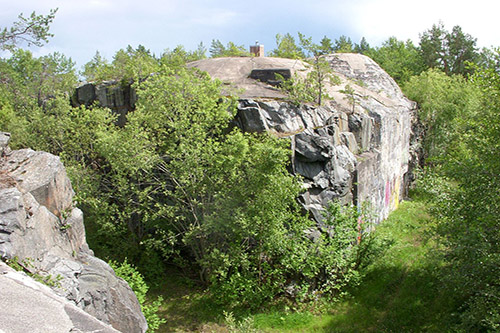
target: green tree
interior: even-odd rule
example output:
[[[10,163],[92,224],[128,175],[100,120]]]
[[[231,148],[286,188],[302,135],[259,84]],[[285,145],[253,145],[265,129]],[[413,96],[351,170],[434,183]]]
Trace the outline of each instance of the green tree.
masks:
[[[137,81],[141,80],[158,70],[160,61],[147,49],[141,45],[134,49],[132,46],[128,45],[126,49],[121,49],[116,52],[111,63],[107,65],[107,61],[96,54],[92,60],[85,64],[83,75],[87,70],[90,79],[91,77],[93,81],[106,81],[110,80],[119,81],[124,81],[129,82],[130,80]]]
[[[250,54],[243,45],[237,45],[231,41],[225,46],[218,40],[212,40],[211,46],[209,51],[212,58],[223,57],[231,57],[250,56]]]
[[[212,58],[219,57],[223,56],[222,55],[225,51],[225,47],[221,41],[217,39],[218,40],[213,39],[211,43],[211,45],[209,51]]]
[[[332,71],[330,64],[328,63],[323,55],[323,51],[321,46],[312,42],[312,38],[299,33],[298,32],[301,47],[313,57],[308,61],[311,65],[311,71],[307,74],[306,85],[309,85],[315,96],[315,99],[318,105],[322,105],[323,100],[326,98],[331,98],[326,92],[326,84],[336,84],[337,80]]]
[[[160,63],[166,65],[170,67],[175,67],[184,66],[186,63],[206,58],[206,49],[202,43],[200,43],[195,51],[188,51],[181,45],[178,46],[171,51],[167,49],[161,56]]]
[[[6,90],[10,92],[11,101],[19,111],[28,109],[31,104],[35,103],[40,107],[49,99],[60,93],[70,94],[74,88],[77,82],[77,77],[75,68],[75,64],[72,60],[59,53],[55,53],[44,56],[38,58],[34,58],[31,52],[19,49],[13,51],[12,56],[8,59],[4,60],[0,59],[0,72],[3,78],[2,82],[5,86]]]
[[[83,70],[81,74],[85,79],[88,82],[96,81],[101,73],[106,70],[106,68],[108,65],[108,61],[102,57],[98,50],[94,56],[89,62],[85,64]]]
[[[390,37],[388,40],[384,41],[380,47],[367,50],[365,54],[371,57],[376,62],[401,85],[408,81],[413,76],[420,74],[425,68],[421,55],[418,49],[411,40],[401,41],[394,37]]]
[[[440,176],[426,185],[437,197],[434,213],[438,224],[436,230],[443,248],[443,257],[446,262],[444,280],[448,287],[448,292],[454,296],[456,311],[454,318],[457,327],[453,327],[454,331],[484,332],[497,331],[500,327],[500,285],[498,279],[500,272],[499,260],[500,256],[500,236],[499,232],[500,196],[498,189],[500,185],[500,165],[498,157],[500,150],[500,136],[499,125],[500,105],[498,97],[500,93],[500,76],[495,69],[476,67],[472,76],[469,90],[474,90],[476,94],[470,95],[468,112],[461,114],[457,120],[460,125],[459,135],[454,137],[452,146],[439,168],[433,170]]]
[[[24,17],[22,13],[18,16],[18,21],[14,22],[10,28],[4,27],[0,32],[0,50],[13,50],[21,43],[26,43],[28,47],[32,45],[41,46],[48,42],[48,39],[54,36],[49,31],[50,25],[54,19],[57,9],[52,9],[48,15],[37,15],[34,11],[28,18]]]
[[[322,40],[320,42],[320,52],[323,54],[330,54],[335,52],[333,44],[331,39],[325,36],[324,36]]]
[[[166,322],[165,318],[160,318],[158,314],[159,307],[160,307],[163,300],[162,296],[158,296],[157,299],[151,302],[147,302],[147,294],[149,290],[149,287],[146,282],[143,275],[132,265],[126,259],[121,263],[114,261],[108,262],[115,272],[117,276],[123,278],[129,285],[134,292],[139,302],[142,311],[147,321],[148,327],[147,332],[155,332],[160,326]]]
[[[350,53],[354,52],[354,47],[351,39],[345,35],[341,35],[338,39],[335,40],[335,44],[333,48],[335,52],[340,53]]]
[[[362,54],[367,54],[371,49],[371,48],[365,37],[362,37],[359,44],[356,44],[354,47],[354,52]]]
[[[447,74],[460,74],[464,75],[470,73],[466,66],[467,62],[474,62],[478,59],[478,54],[476,46],[476,39],[470,35],[463,32],[460,26],[453,27],[452,31],[449,33],[441,22],[420,35],[420,49],[422,57],[426,66],[430,68],[438,68],[442,70]]]
[[[477,63],[480,66],[487,69],[497,69],[497,71],[500,67],[500,59],[499,52],[500,48],[496,47],[498,48],[483,48],[480,53],[479,56]]]
[[[284,273],[279,273],[277,264],[283,255],[283,242],[289,241],[286,237],[289,224],[295,225],[299,216],[295,198],[300,188],[298,181],[286,171],[289,153],[285,142],[264,135],[256,136],[229,129],[234,110],[234,100],[221,99],[221,83],[210,79],[206,74],[182,68],[173,71],[164,67],[161,72],[141,84],[138,89],[139,100],[136,111],[131,116],[124,130],[143,134],[147,141],[135,141],[136,146],[141,144],[153,155],[154,165],[142,168],[152,185],[144,189],[144,195],[138,196],[138,208],[144,206],[140,220],[156,230],[156,234],[143,241],[165,254],[172,256],[179,262],[187,257],[175,255],[176,251],[188,254],[198,271],[201,280],[217,289],[226,301],[257,304],[275,295],[283,286]],[[137,163],[128,164],[127,179],[137,173]],[[110,164],[119,166],[124,156],[120,155]]]
[[[192,51],[187,51],[182,45],[178,45],[176,48],[171,51],[167,49],[163,53],[160,60],[160,63],[168,66],[173,67],[183,66],[189,62],[199,60],[207,58],[206,57],[207,50],[201,41],[196,50]]]
[[[426,134],[423,143],[427,158],[442,158],[446,156],[455,143],[455,141],[460,135],[459,126],[459,119],[465,116],[470,110],[470,101],[475,92],[467,81],[461,75],[448,76],[444,73],[436,69],[430,69],[417,76],[412,77],[404,87],[405,94],[411,99],[417,101],[419,106],[419,118],[426,130]]]
[[[306,58],[301,48],[297,45],[294,37],[288,33],[284,34],[286,35],[276,34],[276,40],[277,48],[270,52],[270,56],[275,57],[294,59],[301,59]]]

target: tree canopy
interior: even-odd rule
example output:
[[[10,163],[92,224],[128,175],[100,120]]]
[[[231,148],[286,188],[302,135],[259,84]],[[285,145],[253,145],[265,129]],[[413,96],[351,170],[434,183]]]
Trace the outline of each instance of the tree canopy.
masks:
[[[451,32],[447,31],[441,22],[420,35],[420,49],[423,60],[427,67],[432,68],[438,68],[442,70],[447,74],[466,74],[470,72],[466,66],[466,62],[476,62],[478,55],[476,44],[476,39],[470,35],[463,32],[460,26],[454,26]]]

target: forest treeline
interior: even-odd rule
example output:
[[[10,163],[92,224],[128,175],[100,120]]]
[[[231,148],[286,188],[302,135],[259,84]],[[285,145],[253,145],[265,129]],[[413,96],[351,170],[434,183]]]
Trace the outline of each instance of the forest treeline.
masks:
[[[208,288],[222,305],[253,308],[280,297],[302,302],[317,299],[318,295],[334,298],[346,291],[345,287],[361,282],[361,270],[383,247],[382,242],[358,231],[358,219],[365,218],[355,209],[332,204],[325,220],[336,236],[323,234],[313,242],[303,234],[314,225],[300,210],[295,199],[300,191],[300,180],[287,172],[289,153],[285,141],[262,134],[246,134],[230,125],[236,106],[237,96],[221,97],[222,84],[199,71],[184,67],[187,62],[205,58],[208,50],[201,44],[193,52],[179,46],[156,57],[143,46],[120,49],[110,62],[97,53],[79,72],[71,58],[59,53],[38,57],[20,47],[22,40],[41,46],[50,36],[48,28],[56,11],[46,16],[33,15],[0,32],[0,48],[11,52],[10,56],[0,59],[0,130],[12,132],[12,148],[28,147],[60,155],[70,175],[79,206],[84,210],[88,241],[99,257],[131,263],[150,281],[161,280],[165,265],[175,265]],[[426,162],[418,181],[418,189],[426,193],[436,226],[431,233],[441,246],[433,253],[444,262],[440,280],[453,301],[454,312],[448,314],[455,331],[492,331],[500,329],[500,158],[500,53],[498,49],[478,49],[474,38],[457,26],[448,32],[440,22],[422,33],[418,45],[392,37],[374,48],[364,39],[355,45],[346,35],[334,40],[325,37],[311,48],[311,39],[299,34],[296,38],[289,33],[276,35],[276,48],[270,51],[269,56],[305,59],[335,52],[358,52],[371,57],[398,82],[407,96],[419,104],[419,118],[426,133],[422,143]],[[135,111],[129,114],[125,127],[115,126],[116,116],[99,106],[73,107],[69,101],[81,77],[88,81],[133,81],[139,97]],[[208,52],[211,57],[232,56],[249,56],[243,46],[213,40]]]

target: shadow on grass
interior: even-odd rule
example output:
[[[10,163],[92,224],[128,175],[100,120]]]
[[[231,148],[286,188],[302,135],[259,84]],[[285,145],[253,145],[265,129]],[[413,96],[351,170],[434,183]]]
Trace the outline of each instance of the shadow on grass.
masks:
[[[166,323],[161,326],[156,332],[198,332],[202,331],[213,332],[225,332],[226,330],[218,324],[224,321],[223,309],[215,303],[205,291],[199,286],[192,283],[186,278],[175,268],[168,268],[165,274],[165,278],[162,284],[151,290],[149,297],[155,298],[160,294],[163,298],[162,305],[159,310],[159,316],[166,319]]]
[[[427,236],[433,223],[427,212],[425,201],[418,200],[411,202],[405,202],[376,231],[382,237],[387,237],[395,240],[394,245],[368,268],[363,283],[351,292],[352,297],[334,308],[332,319],[323,331],[327,332],[445,332],[450,330],[452,312],[454,308],[452,295],[439,279],[443,263],[436,249],[436,241]]]
[[[442,291],[435,267],[431,266],[412,270],[400,267],[377,267],[368,274],[364,283],[353,294],[352,298],[340,304],[336,310],[332,319],[325,329],[326,332],[446,332],[448,315],[451,310],[451,298]]]

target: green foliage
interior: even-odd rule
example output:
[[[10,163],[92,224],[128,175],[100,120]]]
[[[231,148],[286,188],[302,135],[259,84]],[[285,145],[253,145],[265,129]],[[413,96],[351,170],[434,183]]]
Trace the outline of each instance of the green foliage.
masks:
[[[396,211],[392,212],[386,221],[382,222],[373,233],[374,237],[391,243],[390,247],[363,270],[365,276],[362,283],[352,291],[352,298],[347,298],[333,306],[331,319],[324,331],[343,332],[365,332],[369,331],[382,332],[440,332],[444,329],[454,331],[450,326],[453,319],[453,306],[452,295],[438,279],[443,266],[442,257],[439,253],[439,241],[430,237],[435,222],[429,212],[429,203],[418,193],[411,193],[412,200],[403,202]]]
[[[148,327],[148,332],[155,332],[160,326],[166,322],[166,320],[159,317],[158,312],[160,306],[163,300],[164,299],[160,296],[155,300],[151,302],[147,302],[146,296],[149,288],[140,272],[125,259],[121,264],[115,261],[108,262],[113,269],[118,277],[123,278],[129,285],[134,292],[139,302],[142,311],[147,321]]]
[[[111,63],[109,65],[106,59],[102,58],[98,51],[91,61],[84,65],[83,75],[87,81],[119,81],[130,82],[130,80],[137,81],[143,80],[151,74],[159,70],[160,62],[150,51],[140,44],[135,50],[132,46],[128,45],[126,49],[121,49],[116,52]]]
[[[277,34],[276,39],[277,48],[270,52],[270,56],[275,57],[294,59],[301,59],[306,58],[301,48],[297,45],[294,37],[291,34],[287,33],[285,35]]]
[[[49,38],[54,36],[48,31],[58,9],[51,9],[48,15],[37,15],[34,11],[28,18],[24,17],[22,13],[18,16],[18,21],[13,23],[10,28],[4,27],[0,32],[0,50],[8,50],[12,51],[21,43],[26,43],[28,47],[32,45],[41,46],[45,43],[47,43]]]
[[[355,95],[355,91],[348,83],[342,91],[339,91],[345,94],[345,97],[344,97],[352,107],[352,111],[350,112],[354,113],[355,109],[356,101]]]
[[[186,63],[206,58],[206,49],[202,42],[201,42],[195,51],[186,51],[182,45],[178,46],[171,51],[167,49],[164,52],[161,57],[160,62],[162,64],[172,68],[175,67],[179,67],[185,65]]]
[[[237,329],[241,326],[266,332],[366,332],[372,331],[441,332],[443,327],[451,329],[451,293],[444,289],[438,278],[442,265],[440,261],[443,256],[436,256],[434,250],[435,243],[427,238],[434,222],[428,211],[428,203],[419,195],[412,195],[412,201],[406,201],[369,235],[381,243],[382,252],[377,253],[370,264],[360,269],[364,279],[359,285],[349,289],[351,296],[332,302],[317,301],[312,303],[294,302],[271,302],[252,313],[232,311],[232,328]],[[179,281],[172,281],[173,272],[166,277],[166,287],[162,290],[168,302],[165,306],[169,310],[169,330],[187,331],[210,327],[211,322],[217,322],[217,315],[224,317],[222,309],[210,303],[206,294]],[[170,312],[174,308],[183,303],[183,312]],[[178,324],[173,323],[177,318]]]
[[[499,48],[497,47],[495,48],[483,48],[480,53],[479,58],[476,64],[484,68],[489,69],[496,69],[500,68],[500,63]]]
[[[455,141],[462,135],[461,130],[463,126],[459,120],[470,112],[473,102],[473,97],[475,93],[475,88],[468,83],[462,76],[448,76],[439,70],[431,69],[411,78],[404,88],[406,94],[409,98],[418,102],[419,106],[419,118],[426,129],[426,135],[423,143],[427,157],[434,158],[440,158],[446,156],[449,152],[451,147],[455,145]]]
[[[104,70],[108,66],[108,61],[100,55],[99,51],[96,51],[95,55],[94,56],[89,62],[85,64],[83,70],[81,74],[85,79],[88,82],[92,82],[97,81],[100,75],[100,72]]]
[[[469,74],[470,72],[466,65],[469,62],[476,62],[478,55],[476,45],[476,39],[470,35],[463,32],[460,26],[454,26],[451,32],[447,31],[441,22],[436,25],[435,23],[431,28],[420,35],[420,51],[425,64],[429,68],[438,68],[442,70],[447,74]]]
[[[410,39],[405,42],[398,40],[394,37],[390,37],[388,40],[384,41],[380,47],[365,50],[364,54],[368,55],[376,62],[393,78],[401,85],[408,81],[413,76],[420,74],[425,68],[424,63],[418,48],[413,43]]]
[[[75,64],[72,60],[59,53],[55,53],[44,56],[38,58],[34,58],[31,52],[20,49],[14,51],[9,59],[0,59],[0,69],[1,81],[11,103],[15,108],[21,112],[28,112],[29,109],[35,106],[43,107],[46,102],[58,93],[63,94],[70,94],[77,82],[77,76],[74,68]]]
[[[295,332],[299,331],[303,332],[320,331],[320,328],[325,326],[324,323],[321,323],[321,319],[317,318],[312,312],[306,311],[296,312],[285,306],[284,310],[280,311],[272,311],[268,313],[257,313],[252,317],[255,327],[260,329],[263,331],[270,331],[270,330],[282,332]],[[322,317],[329,319],[330,316],[326,315],[326,313],[322,313]],[[318,326],[318,321],[320,322]]]
[[[335,46],[334,44],[333,50],[337,53],[352,53],[354,50],[354,46],[351,39],[345,35],[341,35],[338,39],[335,40]]]
[[[13,259],[6,259],[6,264],[12,268],[17,271],[24,272],[30,277],[34,279],[34,280],[52,288],[58,288],[62,286],[60,282],[63,278],[62,276],[58,275],[55,277],[49,274],[38,269],[34,266],[32,258],[26,258],[21,261],[16,255]]]
[[[500,165],[497,157],[500,150],[498,125],[500,108],[499,97],[500,76],[495,68],[482,68],[475,66],[473,75],[456,103],[456,97],[447,93],[443,100],[462,110],[451,120],[455,123],[456,133],[446,134],[444,138],[448,141],[447,154],[442,156],[440,162],[423,182],[425,188],[433,197],[433,214],[438,222],[435,233],[443,245],[442,252],[445,264],[441,278],[448,293],[453,296],[455,314],[453,322],[456,331],[495,331],[499,329],[498,322],[500,315],[500,290],[497,277],[499,273],[498,262],[500,256],[498,222],[500,211],[499,180]]]
[[[209,51],[212,58],[223,57],[247,57],[252,55],[248,52],[243,45],[237,45],[232,42],[228,42],[225,47],[220,40],[212,40],[211,46]]]
[[[333,202],[327,208],[324,221],[320,228],[320,234],[315,234],[311,228],[312,243],[305,242],[297,245],[295,249],[288,258],[287,265],[291,266],[297,275],[295,290],[299,299],[307,300],[316,292],[328,298],[337,298],[347,291],[346,287],[353,287],[359,283],[361,278],[359,267],[364,266],[370,261],[372,250],[376,251],[369,232],[372,222],[368,213],[360,213],[355,206],[343,206],[337,202]]]
[[[265,262],[280,257],[279,244],[284,241],[287,223],[295,223],[297,209],[294,199],[299,189],[298,181],[287,173],[286,166],[289,154],[282,141],[263,135],[244,134],[236,130],[229,131],[234,101],[221,99],[221,84],[210,79],[207,75],[194,70],[180,69],[173,73],[165,67],[163,72],[149,79],[139,86],[138,93],[140,97],[137,109],[130,117],[125,130],[137,129],[148,137],[146,144],[152,144],[149,150],[157,155],[157,164],[152,167],[155,182],[145,198],[154,209],[148,212],[150,220],[157,230],[158,239],[152,243],[164,253],[175,257],[176,248],[189,253],[198,268],[200,279],[220,291],[221,297],[242,303],[259,303],[275,294],[280,280],[273,281],[270,277],[278,272]]]
[[[327,84],[337,84],[337,79],[333,74],[330,64],[323,57],[325,45],[319,45],[312,42],[312,38],[299,33],[298,34],[302,50],[312,57],[306,61],[310,64],[310,68],[305,79],[300,77],[296,72],[291,80],[282,80],[282,90],[287,92],[291,101],[295,104],[299,104],[305,102],[315,102],[319,105],[322,105],[324,99],[332,99],[326,92],[326,88]]]
[[[498,330],[500,313],[500,286],[496,277],[500,274],[498,263],[500,256],[499,219],[500,209],[498,189],[500,185],[500,164],[497,157],[500,150],[499,141],[499,117],[500,105],[498,97],[500,92],[500,76],[495,69],[474,68],[476,73],[472,76],[472,83],[479,91],[474,111],[466,114],[460,120],[464,125],[460,138],[455,141],[455,146],[444,166],[443,172],[457,184],[448,190],[449,200],[438,202],[436,213],[443,218],[437,232],[443,236],[447,250],[447,259],[450,265],[450,272],[448,276],[451,285],[458,291],[456,295],[461,305],[460,327],[465,330]]]
[[[317,89],[312,75],[308,75],[305,79],[296,72],[290,79],[286,79],[278,74],[276,75],[278,80],[281,82],[279,89],[287,94],[287,100],[296,106],[298,106],[304,103],[315,103],[317,100]],[[321,98],[329,98],[329,96],[324,94]]]
[[[124,131],[98,138],[96,146],[109,163],[110,169],[106,175],[115,204],[119,205],[120,218],[134,233],[139,247],[154,249],[167,259],[184,266],[191,260],[190,268],[196,270],[201,281],[208,285],[219,302],[232,306],[256,307],[284,292],[290,280],[297,281],[299,292],[292,296],[310,300],[319,287],[324,294],[336,294],[350,281],[356,280],[353,266],[359,265],[359,257],[345,258],[347,241],[339,245],[325,236],[317,245],[304,237],[304,232],[313,223],[301,216],[295,199],[300,190],[299,180],[290,175],[286,169],[289,158],[288,142],[265,135],[245,134],[229,127],[234,111],[234,100],[221,98],[221,83],[194,69],[179,68],[174,70],[162,66],[160,73],[137,85],[139,100],[136,111],[130,115]],[[330,269],[332,265],[339,270],[336,276],[323,277]],[[337,268],[348,264],[350,268]],[[357,230],[353,238],[356,244]]]
[[[365,37],[362,37],[359,44],[356,44],[354,47],[354,52],[362,54],[368,54],[372,48],[370,46]]]
[[[253,318],[249,317],[247,317],[239,321],[237,321],[232,313],[233,312],[224,312],[224,316],[226,324],[230,333],[257,333],[260,331],[255,328],[254,327],[254,323]]]
[[[334,47],[332,43],[332,40],[326,36],[324,36],[322,40],[320,42],[320,49],[322,54],[329,54],[334,53]]]

